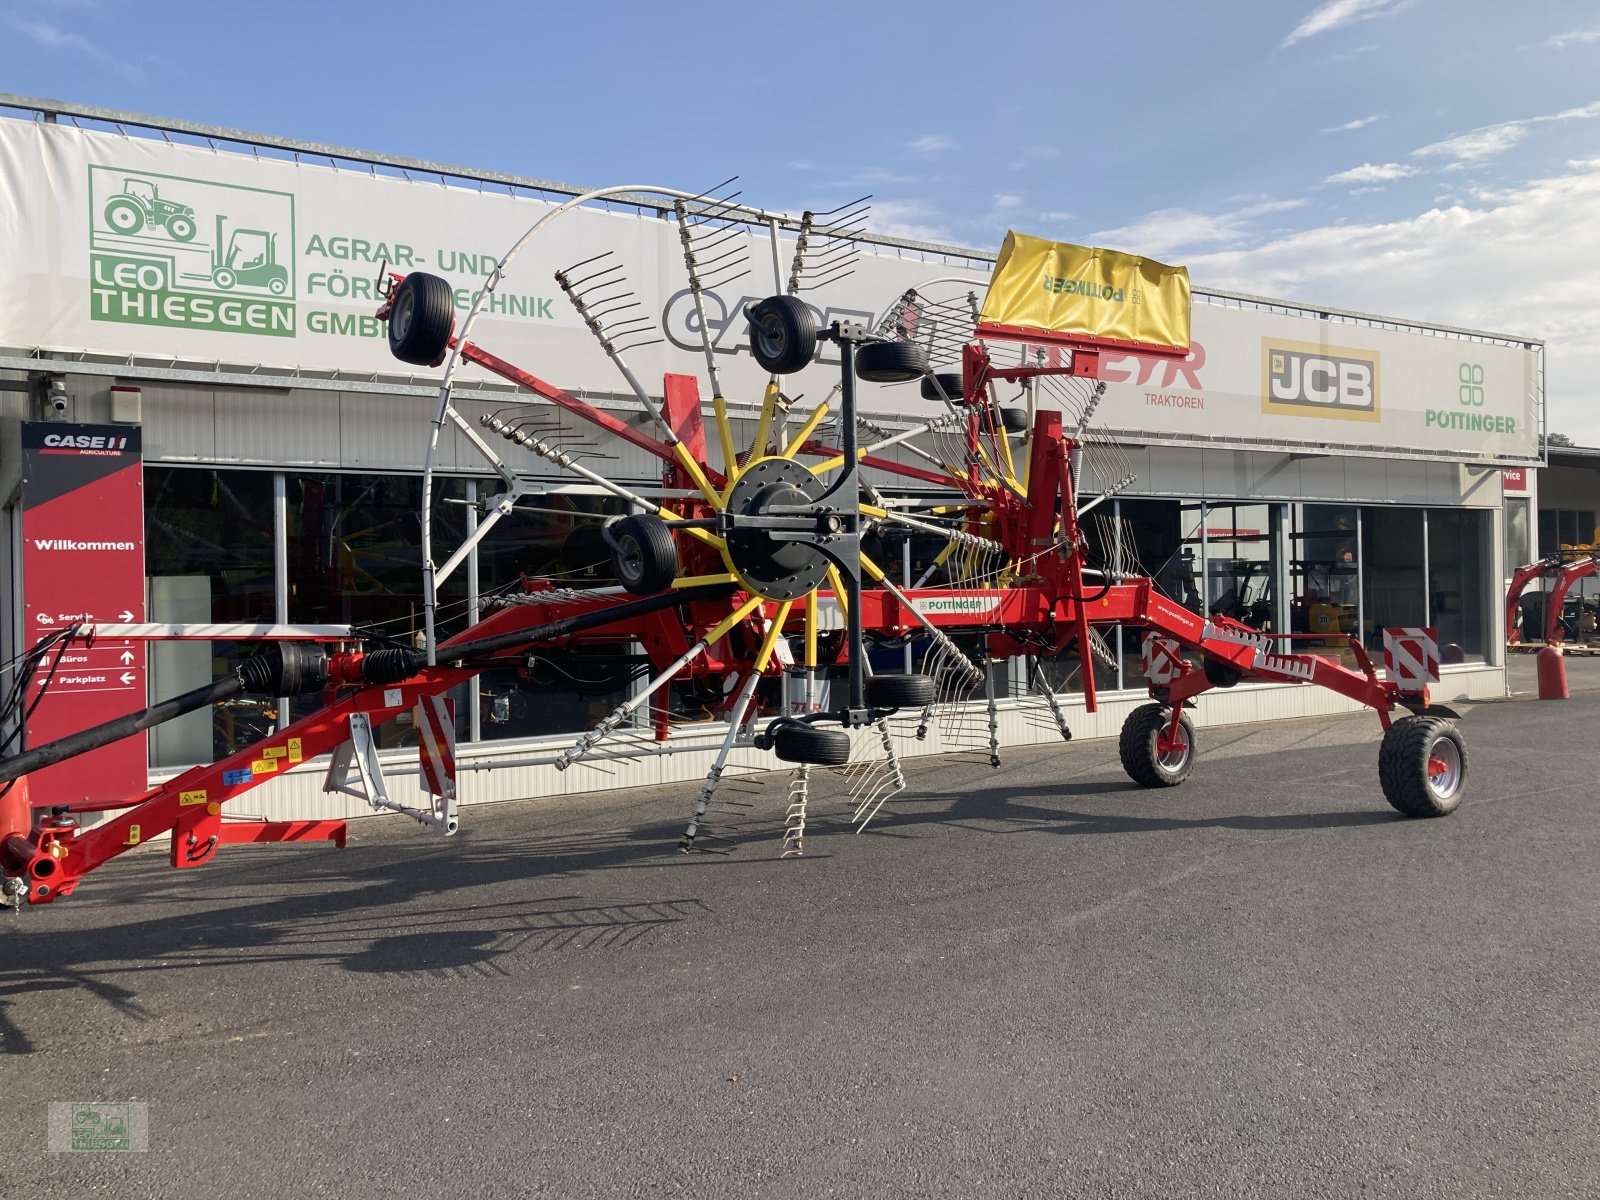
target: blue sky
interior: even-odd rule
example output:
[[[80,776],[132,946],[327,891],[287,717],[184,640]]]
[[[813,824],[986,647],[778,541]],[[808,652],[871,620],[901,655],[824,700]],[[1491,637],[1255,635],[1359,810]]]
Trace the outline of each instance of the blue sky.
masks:
[[[123,0],[0,0],[0,24],[11,47],[0,89],[598,186],[630,181],[700,188],[737,173],[749,201],[770,208],[823,208],[870,191],[877,231],[994,249],[1008,227],[1062,240],[1103,244],[1189,265],[1196,284],[1545,338],[1552,428],[1600,446],[1600,1],[1584,0],[1251,0],[954,4],[815,3],[808,5],[282,3],[256,6]]]

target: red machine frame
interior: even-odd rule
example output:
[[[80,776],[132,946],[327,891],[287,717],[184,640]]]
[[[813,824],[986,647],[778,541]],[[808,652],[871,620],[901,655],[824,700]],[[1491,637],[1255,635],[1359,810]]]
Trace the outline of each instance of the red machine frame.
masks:
[[[1506,641],[1510,644],[1541,640],[1547,644],[1558,644],[1566,640],[1560,619],[1567,593],[1576,582],[1600,572],[1600,550],[1564,551],[1518,568],[1514,573],[1507,595],[1505,614]],[[1523,628],[1521,602],[1528,585],[1536,580],[1547,580],[1551,582],[1544,606],[1544,627],[1537,638],[1524,638],[1529,631]]]

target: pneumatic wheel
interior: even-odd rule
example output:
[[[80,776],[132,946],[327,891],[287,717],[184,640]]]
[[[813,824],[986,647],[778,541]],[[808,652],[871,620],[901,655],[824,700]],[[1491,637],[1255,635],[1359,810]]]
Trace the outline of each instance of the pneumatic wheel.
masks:
[[[1124,723],[1119,740],[1119,754],[1124,769],[1133,781],[1144,787],[1172,787],[1181,784],[1191,773],[1194,761],[1195,741],[1193,726],[1187,713],[1181,713],[1176,736],[1168,737],[1172,709],[1157,702],[1134,708]]]
[[[614,575],[626,590],[637,595],[654,595],[669,587],[677,575],[678,558],[671,530],[661,518],[646,514],[628,516],[619,520],[608,529]]]
[[[863,381],[881,383],[900,383],[922,378],[927,374],[927,358],[924,348],[911,342],[899,341],[864,343],[856,352],[856,374]]]
[[[1214,687],[1221,689],[1233,688],[1243,677],[1244,671],[1236,665],[1208,656],[1204,660],[1203,668],[1207,681]]]
[[[392,354],[401,361],[417,366],[436,366],[443,360],[454,328],[454,303],[452,286],[442,277],[414,271],[397,284],[392,295],[387,328],[388,341]]]
[[[1001,424],[1007,433],[1026,433],[1030,427],[1026,408],[1010,407],[1002,407],[1000,411]]]
[[[921,709],[934,702],[936,695],[936,684],[930,676],[923,674],[893,674],[889,675],[874,675],[865,681],[864,693],[867,706],[875,709],[912,708]]]
[[[920,388],[922,397],[927,400],[938,401],[948,400],[954,403],[961,403],[964,394],[963,377],[960,372],[937,372],[923,378]]]
[[[848,762],[851,748],[850,736],[842,729],[822,728],[812,725],[793,724],[780,727],[773,735],[773,749],[776,757],[784,761],[809,765],[830,766],[843,765]]]
[[[1436,817],[1448,815],[1459,806],[1464,795],[1467,773],[1467,752],[1460,730],[1449,720],[1433,716],[1411,715],[1395,721],[1384,736],[1379,757],[1379,777],[1386,800],[1398,811],[1408,817]]]
[[[196,224],[190,217],[176,213],[166,221],[165,227],[169,236],[176,241],[186,243],[192,240],[196,233]]]
[[[773,374],[792,374],[809,365],[815,354],[818,343],[818,333],[815,315],[807,305],[796,297],[787,295],[775,295],[762,300],[746,310],[751,329],[752,354],[763,369]]]

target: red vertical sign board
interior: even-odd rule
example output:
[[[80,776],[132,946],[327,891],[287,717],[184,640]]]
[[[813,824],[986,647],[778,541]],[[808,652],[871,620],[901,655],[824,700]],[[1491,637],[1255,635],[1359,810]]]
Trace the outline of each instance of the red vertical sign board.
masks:
[[[143,622],[145,585],[142,457],[139,427],[53,423],[23,423],[22,561],[25,639],[29,644],[76,622]],[[147,701],[145,643],[119,639],[73,640],[57,660],[54,648],[39,665],[28,693],[27,745],[32,748],[144,708]],[[145,791],[148,785],[146,735],[141,733],[28,775],[29,799],[34,807],[126,800]]]

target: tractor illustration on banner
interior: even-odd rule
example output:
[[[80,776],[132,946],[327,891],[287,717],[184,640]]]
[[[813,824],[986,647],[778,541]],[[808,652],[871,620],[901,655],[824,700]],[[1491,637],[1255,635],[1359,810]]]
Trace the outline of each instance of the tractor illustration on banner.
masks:
[[[117,233],[132,235],[148,229],[162,228],[175,242],[186,243],[192,241],[197,231],[194,207],[162,199],[157,184],[147,179],[127,176],[120,191],[106,202],[103,213],[106,224]]]

